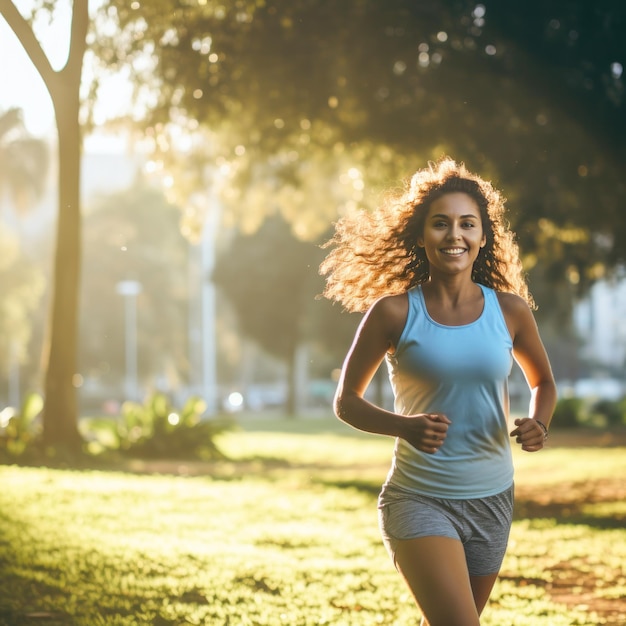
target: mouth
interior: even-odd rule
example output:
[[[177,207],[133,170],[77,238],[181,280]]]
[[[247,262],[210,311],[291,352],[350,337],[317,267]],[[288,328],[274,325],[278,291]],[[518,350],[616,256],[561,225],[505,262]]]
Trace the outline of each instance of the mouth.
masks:
[[[440,252],[446,255],[451,256],[459,256],[465,253],[467,250],[466,248],[458,247],[453,247],[451,248],[444,248],[440,249]]]

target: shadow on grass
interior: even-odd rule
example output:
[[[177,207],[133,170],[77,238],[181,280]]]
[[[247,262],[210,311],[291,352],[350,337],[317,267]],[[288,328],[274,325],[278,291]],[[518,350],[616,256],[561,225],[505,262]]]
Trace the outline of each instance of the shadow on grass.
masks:
[[[529,519],[553,519],[561,524],[586,526],[598,530],[625,529],[626,525],[626,519],[622,516],[618,517],[608,516],[598,516],[572,512],[569,509],[564,511],[554,510],[552,507],[550,511],[541,510],[533,512],[516,513],[514,520]]]

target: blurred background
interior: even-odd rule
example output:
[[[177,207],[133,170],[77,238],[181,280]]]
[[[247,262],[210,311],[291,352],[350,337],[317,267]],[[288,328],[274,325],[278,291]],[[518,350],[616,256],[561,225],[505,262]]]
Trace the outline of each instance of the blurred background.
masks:
[[[536,315],[563,397],[617,403],[625,397],[626,323],[626,171],[624,85],[626,5],[619,1],[485,2],[430,0],[352,0],[339,3],[321,0],[141,1],[100,0],[88,3],[86,44],[77,89],[82,156],[73,173],[60,172],[59,141],[65,105],[59,91],[46,87],[63,74],[70,51],[71,21],[84,2],[2,1],[0,8],[0,116],[0,406],[19,407],[29,392],[44,393],[47,362],[52,301],[62,267],[79,266],[77,323],[72,322],[72,299],[59,300],[76,332],[76,351],[69,342],[65,380],[76,397],[76,417],[119,414],[122,403],[162,391],[176,405],[198,395],[206,402],[205,416],[241,411],[279,411],[290,417],[330,411],[336,376],[360,318],[317,297],[324,287],[317,270],[335,220],[349,209],[375,207],[384,192],[432,160],[448,153],[502,189],[538,308]],[[73,176],[80,189],[79,215],[70,221],[79,234],[80,256],[59,267],[63,249],[58,195],[63,176]],[[511,382],[513,408],[524,412],[525,383],[516,369]],[[382,371],[371,392],[387,404],[391,397]],[[37,42],[21,35],[15,24],[31,26]]]

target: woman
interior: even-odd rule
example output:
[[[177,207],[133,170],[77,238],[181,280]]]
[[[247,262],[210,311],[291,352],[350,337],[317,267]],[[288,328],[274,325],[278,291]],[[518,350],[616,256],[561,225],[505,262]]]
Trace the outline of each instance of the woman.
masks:
[[[336,416],[356,429],[396,437],[392,466],[379,498],[379,518],[384,544],[422,612],[423,626],[476,626],[493,587],[506,549],[513,509],[513,468],[509,435],[527,452],[542,450],[556,401],[556,389],[551,368],[531,310],[532,306],[513,235],[504,221],[504,199],[490,184],[447,157],[414,175],[406,189],[373,214],[361,212],[342,217],[329,244],[333,247],[320,269],[327,277],[325,296],[343,303],[348,310],[366,312],[344,363],[335,398]],[[532,392],[528,417],[514,420],[515,428],[508,434],[508,380],[514,358],[521,368]],[[363,397],[383,358],[387,364],[395,401],[393,413],[373,404]]]

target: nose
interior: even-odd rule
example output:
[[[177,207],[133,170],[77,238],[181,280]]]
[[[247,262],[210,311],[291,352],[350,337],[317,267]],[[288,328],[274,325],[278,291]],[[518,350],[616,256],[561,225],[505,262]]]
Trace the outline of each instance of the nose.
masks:
[[[455,240],[460,239],[460,231],[458,227],[458,226],[454,225],[454,224],[450,226],[448,233],[448,239],[451,240]]]

